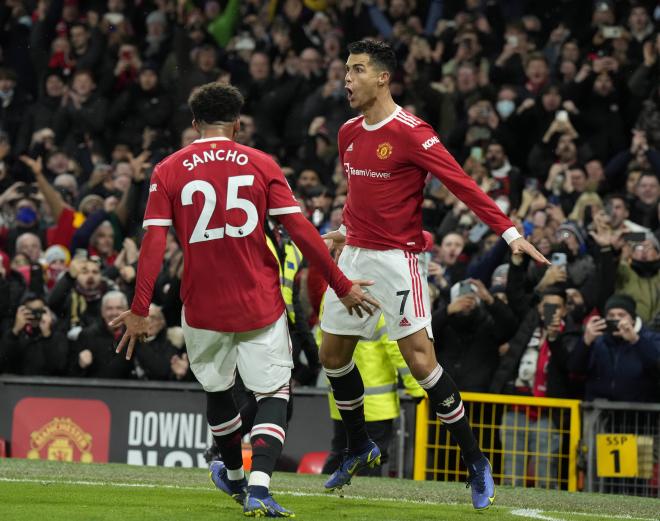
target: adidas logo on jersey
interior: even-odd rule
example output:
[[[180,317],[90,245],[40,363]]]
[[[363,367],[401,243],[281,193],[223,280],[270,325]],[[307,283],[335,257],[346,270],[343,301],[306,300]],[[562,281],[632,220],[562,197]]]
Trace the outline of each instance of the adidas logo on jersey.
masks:
[[[347,148],[346,151],[347,152],[353,151],[353,143],[351,142]]]
[[[406,317],[403,317],[399,323],[399,327],[404,327],[411,326],[411,324],[407,319]]]

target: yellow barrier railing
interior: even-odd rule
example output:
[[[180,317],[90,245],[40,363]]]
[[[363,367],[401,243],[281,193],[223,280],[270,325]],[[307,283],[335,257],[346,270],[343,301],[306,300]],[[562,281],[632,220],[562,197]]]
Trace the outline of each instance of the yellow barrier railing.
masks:
[[[469,420],[482,450],[491,461],[496,482],[507,485],[563,489],[573,491],[577,490],[577,456],[581,430],[580,419],[580,400],[574,400],[474,393],[465,392],[462,396]],[[467,479],[467,471],[460,457],[460,451],[450,436],[448,431],[429,409],[428,399],[424,399],[417,407],[415,442],[414,480],[426,480],[458,481]]]

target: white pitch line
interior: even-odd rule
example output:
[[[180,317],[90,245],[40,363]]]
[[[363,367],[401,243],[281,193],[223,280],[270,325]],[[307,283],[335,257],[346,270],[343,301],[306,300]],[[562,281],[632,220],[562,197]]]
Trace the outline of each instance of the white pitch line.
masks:
[[[527,519],[534,519],[548,521],[566,521],[560,518],[550,517],[542,514],[543,510],[531,509],[517,509],[511,511],[511,514],[515,516],[523,517]]]
[[[597,516],[602,519],[609,519],[624,520],[628,519],[632,520],[655,521],[659,521],[656,519],[626,515],[596,514],[586,512],[558,512],[550,514],[553,516],[558,515],[581,516]],[[534,519],[552,521],[566,521],[556,517],[550,517],[547,511],[536,509],[515,509],[511,511],[512,515],[523,517],[530,519]]]
[[[160,488],[215,493],[215,489],[200,486],[196,487],[166,484],[118,482],[71,480],[38,479],[32,478],[16,478],[0,477],[0,482],[51,484],[93,486],[111,486],[125,488],[144,488],[151,489]],[[403,498],[399,499],[390,497],[367,496],[347,494],[340,495],[331,493],[317,493],[287,490],[274,488],[274,492],[278,494],[302,497],[333,498],[340,499],[373,500],[388,502],[434,505],[459,505],[463,503],[453,502],[441,502],[426,500],[419,500]],[[511,514],[517,516],[547,521],[566,521],[559,518],[552,517],[542,514],[543,510],[533,509],[512,509]],[[658,519],[621,515],[598,514],[600,518],[623,520],[630,519],[646,521],[658,521]],[[586,512],[562,512],[561,515],[593,516],[594,514]]]
[[[0,482],[32,483],[47,484],[79,485],[88,486],[112,486],[126,488],[159,488],[185,490],[211,492],[215,492],[215,489],[203,487],[196,487],[164,484],[140,483],[107,482],[101,481],[67,480],[42,479],[28,478],[14,478],[0,477]],[[349,494],[317,493],[287,490],[274,488],[274,492],[280,494],[304,497],[334,498],[339,499],[346,498],[360,500],[376,500],[388,502],[398,502],[420,504],[445,505],[457,505],[460,503],[454,502],[438,502],[423,500],[417,500],[404,498],[400,499],[389,497],[364,496]]]

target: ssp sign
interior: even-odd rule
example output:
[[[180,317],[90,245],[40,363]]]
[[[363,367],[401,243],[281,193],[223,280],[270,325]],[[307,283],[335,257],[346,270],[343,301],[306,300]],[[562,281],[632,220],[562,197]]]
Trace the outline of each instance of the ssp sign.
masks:
[[[638,451],[637,436],[632,434],[597,434],[597,475],[600,477],[636,477],[638,474]]]

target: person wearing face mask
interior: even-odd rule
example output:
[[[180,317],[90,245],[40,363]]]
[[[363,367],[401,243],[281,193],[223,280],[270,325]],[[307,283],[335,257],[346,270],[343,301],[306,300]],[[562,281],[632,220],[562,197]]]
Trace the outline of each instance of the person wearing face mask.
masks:
[[[646,233],[646,238],[643,242],[627,244],[624,248],[621,260],[618,266],[615,287],[617,292],[625,293],[634,298],[637,306],[637,314],[645,324],[650,322],[660,311],[660,245],[656,237],[650,233]]]
[[[516,108],[515,99],[515,91],[512,90],[514,97],[508,98],[500,97],[496,103],[496,109],[498,113],[503,120],[507,120],[514,112]]]
[[[502,301],[491,294],[479,279],[467,279],[456,283],[450,288],[450,305],[442,306],[432,315],[432,326],[436,353],[439,363],[451,373],[457,385],[461,390],[475,392],[487,392],[494,372],[499,363],[498,348],[514,334],[517,324],[517,319],[509,307]]]
[[[4,192],[0,194],[0,207],[13,217],[11,226],[0,226],[0,246],[11,256],[14,252],[17,239],[24,233],[32,233],[38,236],[42,243],[45,244],[45,230],[41,229],[40,211],[38,203],[35,198],[37,191],[35,187],[21,182],[16,182]]]
[[[616,294],[609,298],[605,306],[605,317],[597,316],[592,317],[585,328],[584,334],[569,359],[570,371],[586,376],[585,400],[593,400],[599,398],[616,401],[645,402],[660,402],[660,391],[657,386],[660,376],[660,334],[647,329],[637,315],[635,301],[630,295]]]

